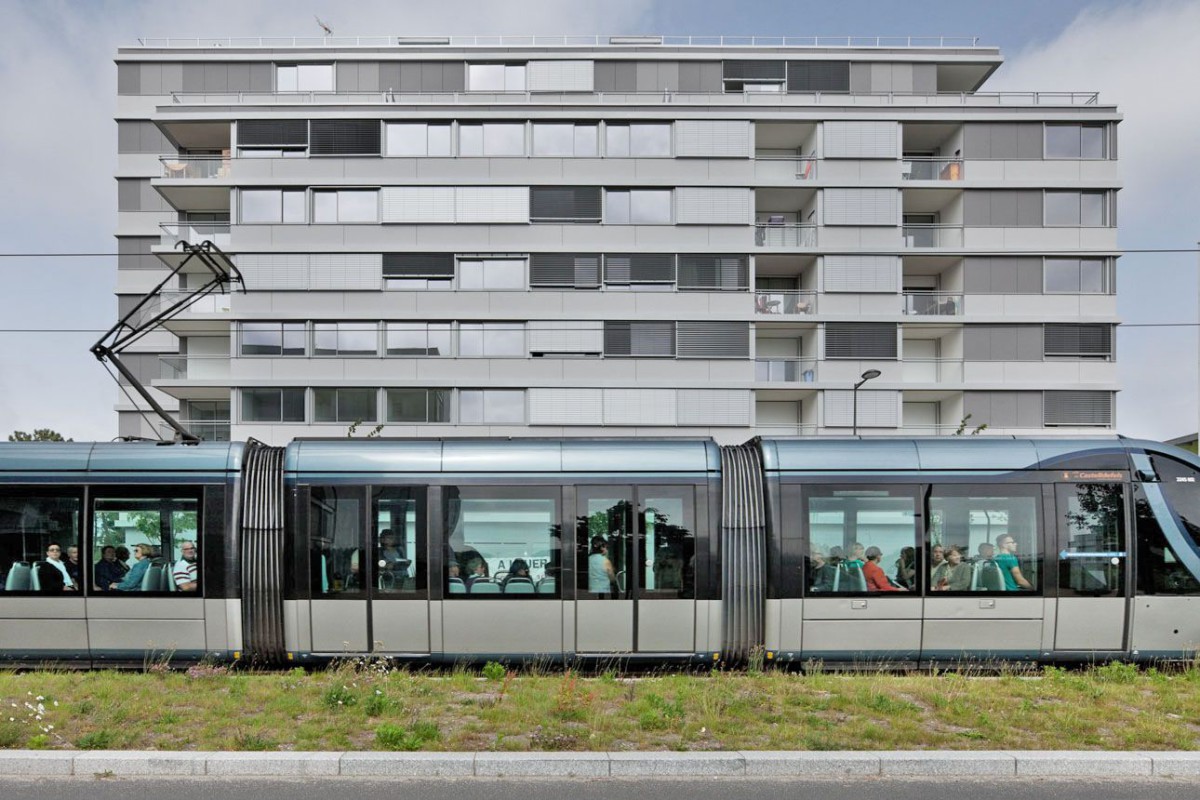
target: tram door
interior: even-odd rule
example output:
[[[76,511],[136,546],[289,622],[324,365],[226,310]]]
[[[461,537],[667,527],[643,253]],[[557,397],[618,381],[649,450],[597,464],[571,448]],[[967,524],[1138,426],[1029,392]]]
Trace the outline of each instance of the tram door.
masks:
[[[1127,600],[1126,566],[1128,562],[1124,483],[1062,483],[1056,485],[1056,515],[1059,592],[1057,606],[1055,649],[1062,651],[1125,651]]]
[[[690,653],[695,651],[695,581],[694,488],[689,486],[581,487],[577,490],[577,552],[576,653]]]
[[[370,621],[372,651],[379,653],[425,654],[430,652],[430,622],[426,550],[425,487],[374,487],[372,492],[370,524],[368,529]]]

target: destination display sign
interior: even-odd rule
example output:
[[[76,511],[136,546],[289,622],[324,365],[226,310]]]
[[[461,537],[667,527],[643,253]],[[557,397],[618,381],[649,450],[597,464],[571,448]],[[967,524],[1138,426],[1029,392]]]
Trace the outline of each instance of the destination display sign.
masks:
[[[1065,471],[1061,473],[1062,480],[1069,481],[1120,481],[1124,479],[1124,474],[1119,471],[1100,471],[1093,470],[1089,471]]]

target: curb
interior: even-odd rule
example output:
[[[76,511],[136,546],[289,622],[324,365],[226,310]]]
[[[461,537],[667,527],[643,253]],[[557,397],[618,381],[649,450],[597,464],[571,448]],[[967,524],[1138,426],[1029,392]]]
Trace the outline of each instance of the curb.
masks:
[[[787,777],[810,778],[957,776],[975,778],[1072,777],[1103,778],[1167,777],[1200,778],[1200,752],[990,751],[834,751],[812,752],[774,751],[666,752],[578,752],[448,753],[302,752],[30,751],[0,750],[0,777],[177,776],[430,778],[435,777],[494,778],[517,777],[620,778],[663,777]]]

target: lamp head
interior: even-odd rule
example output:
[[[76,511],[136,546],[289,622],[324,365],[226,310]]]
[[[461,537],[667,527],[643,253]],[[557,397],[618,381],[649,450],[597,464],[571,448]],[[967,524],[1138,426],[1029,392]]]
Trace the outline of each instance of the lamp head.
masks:
[[[876,369],[869,369],[861,374],[861,378],[865,381],[866,380],[870,380],[879,377],[882,373]]]

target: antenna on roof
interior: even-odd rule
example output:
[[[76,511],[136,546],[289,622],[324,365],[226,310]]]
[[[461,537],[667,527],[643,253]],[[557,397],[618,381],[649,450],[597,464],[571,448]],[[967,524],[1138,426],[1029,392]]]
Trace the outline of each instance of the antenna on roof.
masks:
[[[324,32],[325,36],[333,36],[333,30],[323,21],[317,15],[313,15],[317,23],[322,29]]]

